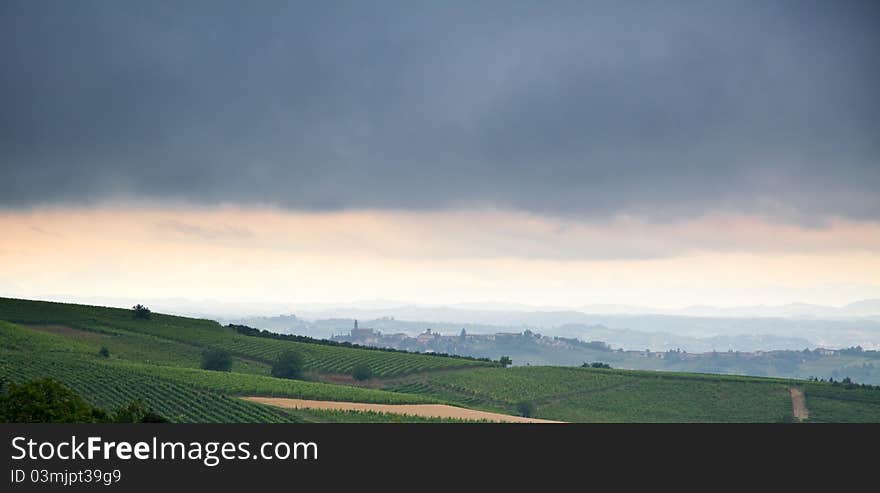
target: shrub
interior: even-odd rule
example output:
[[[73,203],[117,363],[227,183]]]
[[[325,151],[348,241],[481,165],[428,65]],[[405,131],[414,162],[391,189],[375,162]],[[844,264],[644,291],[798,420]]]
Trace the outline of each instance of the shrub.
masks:
[[[291,379],[298,379],[301,375],[303,366],[303,362],[300,356],[295,352],[291,350],[285,350],[280,354],[278,358],[272,366],[271,371],[272,377]]]
[[[609,364],[600,362],[594,362],[592,363],[585,363],[581,366],[585,368],[607,369],[611,369],[611,366]]]
[[[215,371],[230,371],[232,364],[232,358],[229,352],[221,349],[209,349],[203,353],[201,367],[203,369]]]
[[[368,380],[374,376],[372,370],[369,365],[363,364],[358,364],[353,368],[352,372],[352,376],[355,380],[360,381]]]
[[[159,423],[168,422],[167,419],[150,409],[143,400],[137,399],[117,409],[113,416],[113,422],[120,423]]]
[[[109,350],[106,346],[102,346],[100,350],[98,351],[98,355],[105,358],[109,358],[110,354]]]
[[[11,383],[6,391],[0,397],[0,421],[5,422],[30,423],[79,423],[100,422],[106,420],[106,413],[99,409],[94,408],[77,394],[54,379],[45,378],[22,384]]]

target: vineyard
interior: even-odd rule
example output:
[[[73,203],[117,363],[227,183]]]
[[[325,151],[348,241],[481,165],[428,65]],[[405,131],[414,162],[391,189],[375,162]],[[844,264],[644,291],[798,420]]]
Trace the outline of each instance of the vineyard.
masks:
[[[572,422],[769,422],[792,421],[791,387],[803,389],[811,422],[880,422],[880,389],[821,382],[721,375],[565,367],[500,367],[488,361],[366,349],[245,335],[211,321],[153,314],[150,320],[133,319],[131,310],[0,299],[0,380],[23,381],[46,377],[57,379],[96,406],[112,409],[140,398],[162,415],[177,422],[426,422],[449,421],[376,413],[274,408],[236,398],[246,395],[385,404],[443,403],[482,410]],[[306,371],[305,380],[269,377],[271,362],[287,348],[301,356]],[[217,347],[232,353],[231,371],[211,371],[200,369],[203,351]],[[318,380],[350,381],[332,374],[348,373],[357,364],[368,364],[375,377],[361,386],[332,384]]]
[[[230,397],[221,392],[206,391],[202,386],[192,387],[188,382],[159,377],[155,372],[140,372],[138,368],[123,368],[73,360],[53,361],[27,358],[0,351],[0,379],[18,382],[47,377],[55,378],[85,397],[93,405],[107,409],[114,409],[135,399],[141,399],[149,403],[152,408],[174,422],[237,423],[259,422],[266,423],[301,422],[457,422],[458,420],[384,414],[384,413],[286,409],[265,406]],[[362,393],[350,395],[314,392],[292,392],[288,389],[276,395],[316,398],[342,397],[353,399],[363,398]],[[377,399],[383,403],[431,402],[427,399],[415,399],[405,395],[395,399]],[[371,402],[368,395],[362,402]]]
[[[62,325],[70,333],[73,328],[83,340],[82,332],[96,334],[109,349],[116,343],[121,354],[140,361],[179,366],[197,367],[200,353],[207,348],[224,349],[238,358],[237,372],[268,374],[268,367],[284,350],[294,350],[304,359],[305,371],[321,373],[348,373],[358,365],[367,365],[377,378],[394,377],[414,373],[445,369],[494,366],[490,362],[416,354],[331,346],[319,344],[278,340],[242,335],[211,321],[155,314],[148,320],[134,320],[129,310],[8,299],[0,298],[0,320],[41,327]]]
[[[778,380],[709,375],[659,373],[580,368],[544,367],[520,367],[508,369],[480,369],[434,375],[430,378],[417,379],[394,386],[389,389],[433,397],[460,404],[505,412],[515,412],[519,403],[528,400],[535,408],[535,416],[563,421],[614,422],[771,422],[784,420],[792,412],[787,383]]]
[[[233,372],[217,372],[185,367],[149,364],[114,358],[101,358],[88,346],[78,342],[67,347],[68,341],[64,337],[30,330],[0,321],[0,355],[4,371],[14,377],[20,373],[25,376],[48,376],[62,380],[78,375],[83,367],[102,375],[142,375],[152,378],[231,396],[242,395],[258,395],[303,398],[320,400],[355,401],[393,404],[438,402],[429,398],[379,390],[296,380],[280,379],[267,376]]]
[[[482,369],[438,375],[430,379],[430,386],[444,389],[451,393],[466,396],[481,396],[491,400],[512,404],[522,400],[541,400],[575,392],[589,392],[619,385],[630,381],[630,378],[609,372],[602,372],[579,368],[543,367],[517,367],[504,370]]]
[[[201,389],[219,392],[234,396],[257,395],[275,397],[285,397],[337,401],[350,401],[389,404],[429,403],[438,401],[428,397],[394,393],[386,391],[359,387],[295,380],[282,379],[265,376],[228,372],[218,372],[195,369],[158,366],[154,367],[133,363],[119,363],[113,366],[127,368],[177,382],[185,383]]]
[[[93,405],[108,409],[115,408],[135,399],[142,399],[158,412],[173,421],[182,422],[287,422],[292,420],[283,412],[216,393],[203,391],[186,384],[119,367],[79,360],[69,356],[37,357],[1,351],[0,356],[0,378],[18,382],[39,378],[49,377],[57,379],[81,395]]]
[[[844,385],[832,385],[825,383],[809,382],[804,385],[806,398],[809,405],[811,415],[809,420],[817,422],[869,422],[876,423],[880,422],[880,390],[857,388],[848,388]]]
[[[576,395],[549,402],[541,408],[544,415],[559,419],[563,416],[572,421],[608,422],[786,422],[791,420],[792,406],[788,389],[785,385],[727,381],[707,381],[702,382],[673,379],[651,379],[639,378],[627,385],[590,394]]]
[[[211,372],[192,367],[199,353],[190,353],[191,347],[158,339],[159,345],[151,349],[145,342],[158,342],[151,336],[126,334],[116,329],[98,332],[58,331],[45,328],[35,330],[0,320],[0,379],[19,381],[48,377],[55,378],[82,395],[93,405],[111,409],[135,399],[142,399],[171,420],[186,422],[280,422],[326,420],[341,421],[358,419],[358,415],[324,413],[319,411],[308,414],[290,412],[236,399],[236,395],[255,395],[397,404],[438,402],[430,398],[363,388],[275,378],[267,376],[234,372]],[[117,357],[120,353],[124,356],[143,356],[144,352],[156,351],[168,350],[165,360],[149,359],[145,362]],[[100,358],[97,353],[101,345],[113,347],[113,358]],[[168,364],[183,362],[183,366]],[[371,415],[363,419],[377,419]]]
[[[478,366],[488,366],[488,363],[465,359],[447,358],[413,354],[389,352],[365,349],[347,348],[235,335],[204,343],[211,346],[225,349],[237,355],[259,361],[269,362],[275,359],[283,350],[292,349],[304,358],[306,370],[322,373],[349,373],[357,365],[364,364],[371,368],[374,375],[378,377],[391,377],[440,369],[463,368]]]

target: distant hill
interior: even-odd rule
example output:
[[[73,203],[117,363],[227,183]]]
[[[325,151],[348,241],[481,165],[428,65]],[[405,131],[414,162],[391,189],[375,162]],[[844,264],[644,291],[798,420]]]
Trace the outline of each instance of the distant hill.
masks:
[[[872,299],[870,300],[864,300],[851,303],[843,307],[842,311],[847,314],[853,316],[880,316],[880,299]]]
[[[359,311],[350,318],[313,319],[291,315],[224,319],[224,323],[238,323],[285,333],[293,333],[322,338],[348,333],[357,317],[365,326],[389,333],[400,332],[413,336],[428,329],[448,334],[457,334],[462,329],[475,334],[506,332],[536,331],[546,335],[604,341],[617,348],[660,351],[679,349],[694,352],[729,349],[743,351],[817,348],[842,348],[858,346],[868,349],[880,349],[880,320],[864,319],[759,318],[678,316],[668,315],[600,315],[571,312],[503,314],[493,319],[484,314],[482,319],[468,312],[449,312],[449,317],[458,321],[408,318],[399,315],[370,318],[363,315],[377,315],[372,311]],[[502,323],[516,319],[525,323]]]

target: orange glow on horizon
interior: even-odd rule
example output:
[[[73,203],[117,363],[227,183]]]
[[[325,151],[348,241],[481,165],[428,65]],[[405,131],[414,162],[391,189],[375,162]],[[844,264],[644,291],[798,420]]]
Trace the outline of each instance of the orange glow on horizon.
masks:
[[[275,209],[129,207],[125,208],[45,209],[0,213],[0,295],[33,296],[42,293],[160,297],[326,301],[389,298],[431,303],[488,300],[574,306],[592,303],[621,303],[673,307],[695,304],[733,305],[803,301],[836,304],[880,295],[880,224],[834,221],[820,228],[775,224],[754,216],[709,217],[663,224],[620,218],[602,224],[500,211],[440,212],[427,213],[368,211],[325,213],[288,212]]]

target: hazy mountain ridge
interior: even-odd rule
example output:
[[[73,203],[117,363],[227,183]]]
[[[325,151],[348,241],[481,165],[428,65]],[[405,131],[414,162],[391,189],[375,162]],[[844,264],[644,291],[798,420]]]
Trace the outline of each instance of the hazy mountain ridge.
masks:
[[[87,302],[110,306],[129,307],[138,302],[146,302],[155,310],[183,315],[217,319],[226,323],[239,323],[280,332],[290,332],[322,338],[345,333],[351,328],[354,319],[361,320],[365,326],[392,333],[401,332],[413,335],[430,328],[445,333],[456,333],[463,328],[473,333],[518,332],[530,330],[551,336],[573,337],[585,340],[599,340],[624,349],[651,350],[683,349],[687,351],[800,349],[817,347],[838,348],[861,346],[867,349],[880,349],[880,299],[860,300],[840,307],[833,307],[799,303],[785,305],[730,308],[692,307],[668,312],[624,305],[586,305],[580,309],[552,307],[535,307],[519,304],[489,302],[428,306],[385,300],[358,301],[346,304],[316,303],[242,302],[231,303],[215,300],[164,299],[142,300],[120,298],[92,297]],[[58,301],[81,301],[85,299],[65,296],[49,296]]]
[[[386,334],[401,333],[414,336],[429,329],[448,335],[458,334],[462,329],[471,334],[517,333],[528,330],[545,335],[606,342],[613,347],[634,350],[666,351],[672,349],[680,349],[690,352],[723,351],[800,350],[808,348],[844,348],[853,346],[874,349],[880,346],[880,323],[872,321],[799,320],[793,319],[732,319],[662,316],[653,315],[631,316],[585,316],[580,322],[555,325],[521,324],[517,325],[441,322],[421,320],[401,320],[389,317],[374,319],[359,318],[360,327],[378,330]],[[274,317],[247,317],[235,319],[220,319],[225,323],[236,323],[286,333],[293,333],[322,338],[348,333],[353,326],[355,318],[342,318],[307,320],[290,315]]]
[[[148,303],[158,309],[173,313],[195,315],[213,315],[227,318],[244,317],[271,317],[290,313],[305,319],[354,318],[375,319],[384,317],[458,323],[468,322],[501,325],[522,325],[518,319],[533,319],[537,317],[556,317],[574,323],[582,321],[576,317],[587,315],[658,315],[739,318],[823,318],[836,319],[869,318],[880,320],[880,299],[859,300],[840,306],[831,306],[797,302],[781,305],[762,305],[723,307],[695,305],[674,309],[618,304],[588,304],[576,307],[531,305],[490,301],[444,304],[421,304],[398,300],[362,300],[350,302],[327,302],[231,301],[211,299],[165,298],[142,299],[138,298],[95,296],[73,296],[57,294],[46,294],[33,297],[62,302],[84,303],[115,307],[129,307],[136,303]]]

